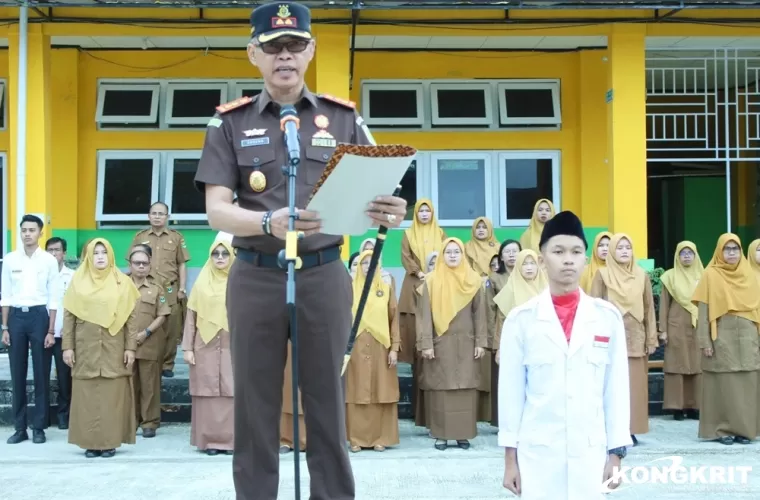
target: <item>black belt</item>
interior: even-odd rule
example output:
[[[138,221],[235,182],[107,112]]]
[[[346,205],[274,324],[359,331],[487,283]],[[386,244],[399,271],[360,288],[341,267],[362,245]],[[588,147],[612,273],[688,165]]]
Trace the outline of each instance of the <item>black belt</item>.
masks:
[[[35,310],[42,308],[47,308],[47,306],[45,305],[37,305],[33,306],[23,306],[19,307],[13,306],[10,308],[13,309],[18,310],[22,312],[27,312]]]
[[[244,261],[253,265],[265,268],[273,268],[287,270],[280,267],[278,255],[268,254],[248,249],[236,248],[236,257]],[[340,259],[340,247],[337,246],[316,252],[298,255],[302,262],[301,270],[324,265]]]

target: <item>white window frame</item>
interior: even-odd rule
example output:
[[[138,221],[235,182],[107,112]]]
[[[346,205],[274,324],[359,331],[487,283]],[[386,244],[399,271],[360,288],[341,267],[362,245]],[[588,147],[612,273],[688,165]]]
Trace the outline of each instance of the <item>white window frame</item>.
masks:
[[[506,201],[505,199],[506,195],[507,185],[505,164],[506,160],[531,160],[550,159],[552,163],[552,202],[557,212],[561,211],[561,152],[558,150],[515,150],[499,152],[498,157],[498,176],[499,181],[498,185],[499,193],[498,197],[499,205],[499,214],[500,218],[499,222],[501,227],[523,227],[529,225],[531,219],[510,219],[507,212]]]
[[[153,160],[153,166],[151,184],[151,202],[158,201],[161,160],[161,153],[154,151],[116,150],[101,150],[97,152],[97,183],[96,206],[96,222],[125,222],[144,221],[146,218],[146,213],[131,214],[107,214],[103,213],[103,206],[105,186],[104,185],[105,180],[106,164],[108,160],[131,159]]]
[[[254,81],[241,81],[233,83],[233,99],[237,99],[243,97],[243,89],[261,89],[263,92],[264,86],[263,80],[256,80]]]
[[[172,207],[173,201],[173,189],[174,167],[174,161],[184,159],[201,159],[201,150],[179,150],[177,151],[170,151],[165,154],[165,170],[166,168],[163,202],[167,204],[172,219],[179,221],[196,221],[207,222],[207,217],[206,213],[192,214],[176,214]]]
[[[517,125],[560,125],[562,121],[560,99],[560,81],[536,81],[520,80],[522,81],[501,82],[497,84],[497,91],[499,106],[499,123],[504,126]],[[531,118],[509,118],[504,95],[504,90],[529,90],[527,89],[546,90],[550,90],[552,94],[552,98],[554,114],[554,118],[543,118],[539,117]]]
[[[463,125],[474,125],[491,126],[494,120],[493,113],[493,86],[489,83],[442,83],[434,82],[430,84],[431,114],[431,121],[432,125],[450,125],[454,126]],[[469,118],[443,118],[439,117],[438,100],[437,94],[439,90],[482,90],[484,97],[484,105],[486,113],[486,117],[477,118],[473,117]]]
[[[476,217],[484,216],[493,221],[493,214],[492,177],[494,154],[490,151],[429,151],[429,158],[431,199],[435,207],[440,207],[438,177],[438,161],[447,159],[484,160],[484,201],[485,213]],[[440,218],[440,210],[436,208],[436,216],[441,226],[460,227],[470,227],[475,219],[444,219]]]
[[[383,125],[414,126],[423,127],[425,123],[424,103],[425,97],[423,82],[394,83],[381,83],[367,82],[362,84],[362,115],[367,125]],[[417,118],[372,118],[370,102],[370,92],[374,90],[393,90],[397,91],[412,90],[416,92]]]
[[[7,154],[3,151],[0,155],[0,165],[2,169],[1,175],[3,184],[2,189],[2,205],[4,217],[0,224],[0,228],[2,231],[2,256],[3,256],[11,250],[7,234],[9,215],[8,209],[9,195],[8,183],[9,179],[9,166],[7,160]],[[2,257],[0,258],[0,262],[2,262]]]
[[[99,124],[122,124],[126,125],[133,124],[156,123],[158,120],[160,84],[156,83],[98,83],[98,91],[96,113],[96,122]],[[151,109],[149,115],[141,116],[103,116],[103,110],[107,91],[117,91],[152,91]]]
[[[168,125],[206,125],[212,116],[184,117],[173,117],[172,112],[174,96],[174,92],[178,90],[219,90],[220,94],[220,105],[228,101],[228,84],[223,82],[168,82],[166,89],[166,102],[164,110],[164,122]]]

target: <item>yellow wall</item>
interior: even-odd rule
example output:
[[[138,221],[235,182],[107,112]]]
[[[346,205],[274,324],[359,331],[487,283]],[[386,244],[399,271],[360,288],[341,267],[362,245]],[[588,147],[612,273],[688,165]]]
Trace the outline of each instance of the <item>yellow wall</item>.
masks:
[[[5,118],[6,126],[5,130],[0,130],[0,152],[7,153],[9,149],[10,136],[8,128],[9,116],[8,107],[8,90],[6,87],[5,98],[6,117]],[[7,83],[9,71],[8,56],[8,49],[0,49],[0,78],[6,80]]]

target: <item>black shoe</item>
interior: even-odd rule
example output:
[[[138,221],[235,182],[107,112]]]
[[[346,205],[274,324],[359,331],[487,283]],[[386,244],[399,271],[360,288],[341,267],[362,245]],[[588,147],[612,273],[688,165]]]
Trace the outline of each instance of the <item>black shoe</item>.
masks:
[[[86,458],[96,458],[101,456],[102,452],[99,450],[86,450],[85,455]]]
[[[33,430],[33,443],[36,444],[42,444],[46,442],[46,438],[45,433],[43,430]]]
[[[727,445],[731,445],[735,442],[734,441],[733,437],[729,436],[726,436],[722,437],[717,439],[717,440],[720,444]]]
[[[751,440],[745,437],[739,436],[735,436],[733,441],[739,444],[747,445],[751,443]]]
[[[208,456],[215,456],[219,454],[219,450],[213,449],[208,449],[207,448],[206,453]]]
[[[69,427],[68,421],[63,420],[59,420],[58,423],[58,429],[63,430],[67,430]]]
[[[281,445],[279,449],[279,453],[284,455],[285,454],[290,453],[292,450],[289,446],[285,445]]]
[[[102,451],[100,456],[103,458],[110,458],[115,456],[116,450],[114,449],[108,449],[110,450],[106,450]]]
[[[442,451],[446,449],[447,447],[447,440],[437,439],[434,445],[435,449]]]
[[[631,437],[633,444],[634,447],[638,445],[639,444],[637,439],[635,435],[631,435],[630,437]]]
[[[142,434],[143,438],[154,438],[156,435],[156,430],[154,429],[147,429],[147,428],[142,430]]]
[[[173,378],[174,376],[174,372],[170,370],[163,370],[162,372],[162,376],[166,378]]]
[[[470,448],[470,444],[468,440],[457,440],[457,444],[459,448],[466,450]]]
[[[676,410],[678,411],[674,411],[673,416],[674,420],[679,421],[683,421],[684,419],[684,412],[680,410]]]
[[[693,420],[699,420],[699,410],[690,409],[686,411],[686,418]]]
[[[17,431],[7,440],[7,444],[18,444],[29,439],[28,432],[24,430],[22,431]]]

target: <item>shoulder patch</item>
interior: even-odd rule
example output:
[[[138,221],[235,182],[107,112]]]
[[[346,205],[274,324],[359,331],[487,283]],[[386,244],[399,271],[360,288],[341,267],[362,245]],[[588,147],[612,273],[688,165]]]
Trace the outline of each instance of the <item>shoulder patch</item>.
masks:
[[[216,107],[217,113],[223,114],[232,110],[240,108],[253,102],[253,98],[245,96],[221,105]]]
[[[356,109],[356,103],[352,101],[347,100],[336,97],[329,94],[318,94],[317,97],[323,99],[327,100],[345,107],[351,109]]]

